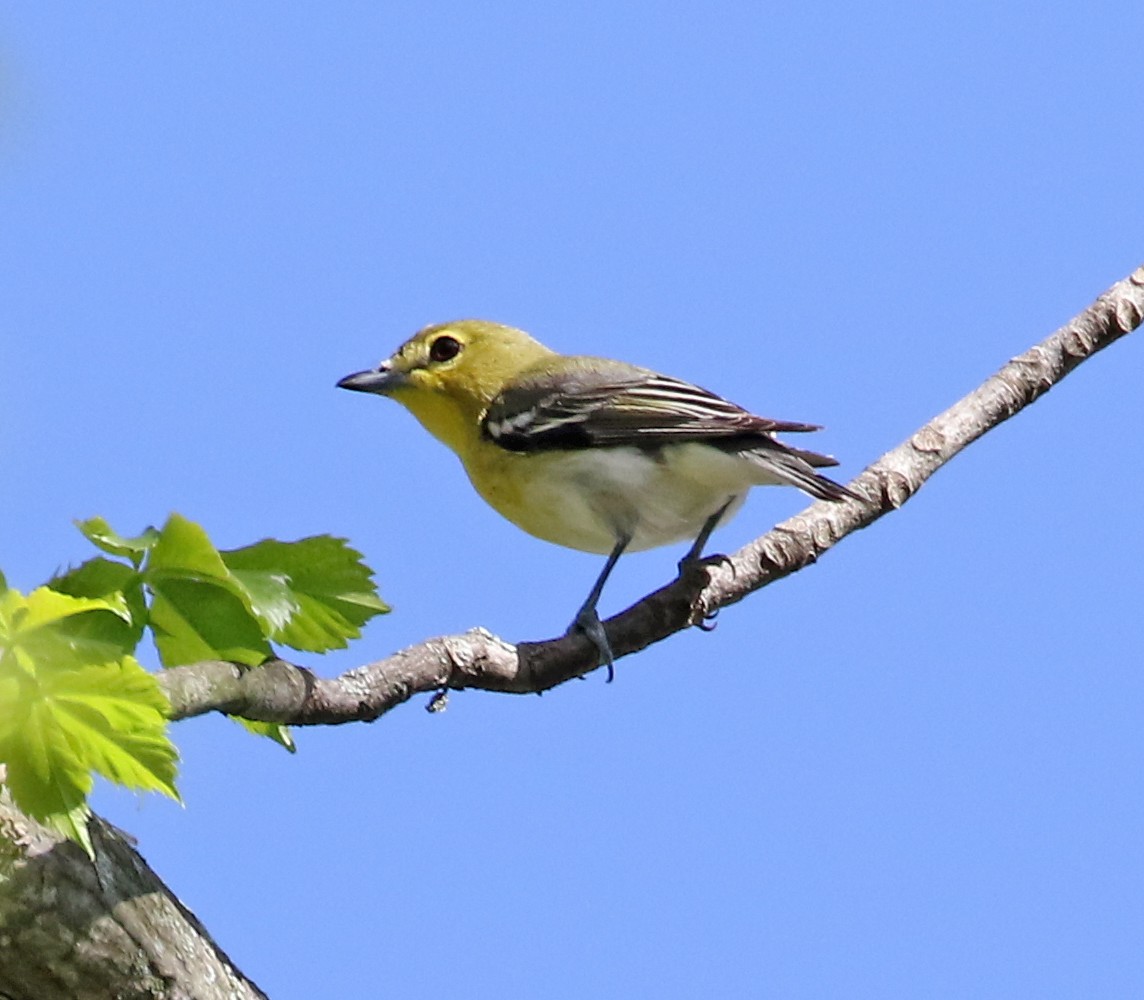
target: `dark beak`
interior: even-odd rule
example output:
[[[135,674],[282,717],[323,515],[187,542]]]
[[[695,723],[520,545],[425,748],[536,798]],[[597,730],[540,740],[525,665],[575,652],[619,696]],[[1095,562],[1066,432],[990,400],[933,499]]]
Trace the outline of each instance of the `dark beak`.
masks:
[[[387,364],[384,363],[377,368],[351,374],[341,379],[336,383],[337,387],[354,391],[382,394],[386,394],[404,382],[404,375],[391,369]]]

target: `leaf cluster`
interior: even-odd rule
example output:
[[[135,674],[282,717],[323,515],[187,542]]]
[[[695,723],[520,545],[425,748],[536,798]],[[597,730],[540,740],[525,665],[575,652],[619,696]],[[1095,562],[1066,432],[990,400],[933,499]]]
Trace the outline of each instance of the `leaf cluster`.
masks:
[[[175,782],[178,753],[167,732],[169,708],[155,677],[134,658],[138,645],[149,633],[164,668],[206,659],[224,659],[250,668],[275,655],[272,642],[310,653],[345,647],[371,617],[390,610],[378,597],[370,570],[344,540],[320,535],[289,543],[268,539],[239,549],[218,550],[200,525],[173,513],[161,529],[149,528],[137,537],[121,537],[100,517],[76,523],[80,530],[103,554],[63,573],[26,595],[8,586],[0,574],[0,762],[5,765],[4,782],[18,807],[77,840],[91,854],[87,800],[95,773],[129,788],[158,791],[178,799]],[[286,726],[239,719],[253,731],[294,749]]]

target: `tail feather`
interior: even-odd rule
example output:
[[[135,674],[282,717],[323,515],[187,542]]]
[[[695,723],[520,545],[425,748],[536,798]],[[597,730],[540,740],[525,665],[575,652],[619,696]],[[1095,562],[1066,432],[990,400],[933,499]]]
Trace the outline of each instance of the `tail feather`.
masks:
[[[831,466],[839,464],[833,458],[804,450],[791,448],[775,440],[773,444],[738,450],[738,454],[755,464],[767,475],[769,480],[793,486],[818,499],[837,501],[849,498],[859,500],[863,499],[848,488],[815,471],[815,466]]]
[[[838,466],[840,464],[838,460],[832,456],[819,453],[809,450],[797,448],[784,444],[786,450],[802,459],[808,464],[817,468]]]

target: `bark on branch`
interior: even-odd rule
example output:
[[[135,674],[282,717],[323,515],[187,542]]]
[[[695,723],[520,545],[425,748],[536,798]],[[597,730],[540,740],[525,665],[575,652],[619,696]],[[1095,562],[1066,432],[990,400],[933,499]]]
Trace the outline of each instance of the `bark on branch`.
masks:
[[[982,435],[1029,405],[1086,359],[1139,326],[1144,318],[1144,270],[1143,266],[1105,292],[1089,308],[1038,345],[1008,362],[993,376],[874,463],[848,485],[866,501],[817,502],[728,557],[708,559],[700,571],[675,580],[604,623],[616,657],[633,653],[678,631],[703,622],[712,613],[813,562],[841,539],[903,505],[937,469]],[[595,647],[579,635],[513,645],[480,628],[462,634],[431,639],[332,679],[320,678],[307,669],[277,660],[250,671],[216,660],[166,670],[160,677],[178,719],[217,710],[258,720],[304,725],[371,721],[418,693],[470,688],[517,693],[541,692],[597,668]]]
[[[97,860],[94,864],[79,846],[16,810],[7,794],[0,792],[0,996],[7,1000],[105,1000],[112,997],[166,1000],[257,1000],[266,996],[239,972],[192,914],[175,897],[117,829],[96,818],[90,827]]]

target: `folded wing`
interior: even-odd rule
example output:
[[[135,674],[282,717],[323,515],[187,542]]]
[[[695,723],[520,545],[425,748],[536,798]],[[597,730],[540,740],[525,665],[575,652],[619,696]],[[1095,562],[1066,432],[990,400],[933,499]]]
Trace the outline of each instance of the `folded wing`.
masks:
[[[575,359],[575,366],[564,365],[557,373],[542,368],[520,377],[492,402],[484,418],[484,432],[500,446],[515,451],[630,445],[651,446],[676,442],[756,437],[769,439],[776,432],[806,432],[820,429],[818,425],[767,419],[756,415],[700,387],[650,371],[600,359]],[[814,456],[825,464],[837,464],[823,456]]]

